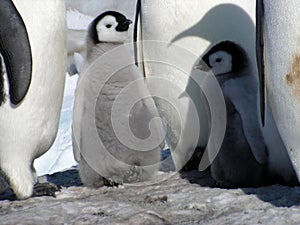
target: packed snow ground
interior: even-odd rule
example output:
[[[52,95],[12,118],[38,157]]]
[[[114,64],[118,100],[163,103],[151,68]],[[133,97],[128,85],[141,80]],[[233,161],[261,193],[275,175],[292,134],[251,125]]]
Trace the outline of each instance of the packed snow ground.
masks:
[[[116,187],[105,187],[94,189],[81,186],[77,171],[74,169],[48,176],[48,180],[62,186],[61,191],[56,193],[57,197],[41,197],[20,201],[14,201],[4,200],[0,201],[0,224],[138,224],[212,224],[216,225],[223,224],[268,224],[272,225],[293,224],[300,224],[300,187],[269,186],[260,188],[234,189],[229,190],[207,187],[211,182],[208,176],[195,171],[181,176],[177,174],[162,173],[159,178],[170,177],[161,182],[148,185],[127,185]],[[11,194],[7,193],[3,198],[12,198]]]

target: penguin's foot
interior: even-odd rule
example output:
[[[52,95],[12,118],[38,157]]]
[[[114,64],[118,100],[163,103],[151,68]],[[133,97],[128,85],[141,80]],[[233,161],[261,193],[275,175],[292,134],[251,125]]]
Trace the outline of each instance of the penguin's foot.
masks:
[[[103,182],[105,186],[112,187],[118,187],[119,185],[120,184],[114,181],[109,179],[103,178]]]
[[[32,196],[33,188],[35,181],[31,170],[26,167],[24,167],[24,162],[12,162],[6,163],[6,162],[1,165],[2,173],[7,177],[10,186],[13,191],[18,199],[20,200],[29,198]],[[19,165],[18,167],[11,165]]]
[[[60,191],[61,187],[51,183],[47,182],[45,183],[36,183],[34,186],[33,195],[32,195],[33,197],[48,196],[56,197],[56,196],[55,192]]]
[[[142,171],[141,167],[140,167],[136,165],[132,166],[131,166],[129,170],[125,173],[124,178],[125,176],[125,182],[128,183],[132,183],[140,181],[140,179],[142,175]]]

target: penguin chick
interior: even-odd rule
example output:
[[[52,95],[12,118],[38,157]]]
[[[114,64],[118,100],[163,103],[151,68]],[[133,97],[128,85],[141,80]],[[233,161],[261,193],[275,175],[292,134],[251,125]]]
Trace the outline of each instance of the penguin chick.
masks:
[[[75,158],[79,163],[79,173],[82,181],[86,186],[99,187],[108,182],[113,183],[133,183],[151,179],[157,170],[160,159],[160,151],[159,144],[163,142],[163,127],[161,122],[154,119],[159,117],[155,104],[146,87],[142,75],[133,63],[133,57],[123,43],[128,40],[130,26],[132,22],[123,15],[114,11],[107,11],[95,18],[88,28],[86,44],[87,51],[82,73],[79,78],[76,94],[73,113],[73,149]],[[143,149],[143,144],[136,148],[135,141],[128,136],[132,135],[143,141],[154,134],[157,145],[152,148]],[[127,86],[136,83],[129,91],[122,92]],[[133,98],[138,100],[134,104],[130,102]],[[114,114],[114,107],[118,107],[117,114]],[[128,140],[133,146],[126,144]],[[121,121],[118,125],[114,126],[117,122]],[[121,134],[116,132],[121,129]],[[126,110],[129,104],[130,110]]]
[[[216,77],[221,87],[225,99],[227,114],[227,124],[224,139],[220,150],[211,165],[211,172],[212,176],[217,182],[218,186],[227,188],[246,187],[252,186],[252,187],[265,185],[269,183],[267,168],[267,152],[265,147],[260,125],[257,102],[257,83],[253,75],[251,65],[246,53],[242,47],[230,41],[223,41],[214,46],[203,56],[201,61],[195,68],[206,71],[210,70]]]

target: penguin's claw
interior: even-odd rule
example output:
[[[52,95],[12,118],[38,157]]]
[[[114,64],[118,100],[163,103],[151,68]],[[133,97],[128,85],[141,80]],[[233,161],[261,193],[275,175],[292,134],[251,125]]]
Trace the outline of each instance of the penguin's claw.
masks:
[[[104,185],[110,187],[117,187],[121,184],[120,183],[110,179],[103,178]],[[122,185],[122,182],[121,183]]]

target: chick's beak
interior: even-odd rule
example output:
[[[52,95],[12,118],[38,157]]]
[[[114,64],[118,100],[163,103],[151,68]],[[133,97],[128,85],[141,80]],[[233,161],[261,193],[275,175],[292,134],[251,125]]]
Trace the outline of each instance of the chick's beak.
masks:
[[[132,21],[128,19],[125,20],[121,22],[120,22],[116,28],[117,31],[122,32],[127,31],[129,28],[130,24],[132,24]]]
[[[197,63],[199,64],[197,64],[192,68],[195,70],[199,70],[207,72],[211,69],[209,67],[203,60],[201,60]]]
[[[130,19],[128,19],[124,21],[124,25],[127,24],[125,25],[129,25],[133,23]]]

